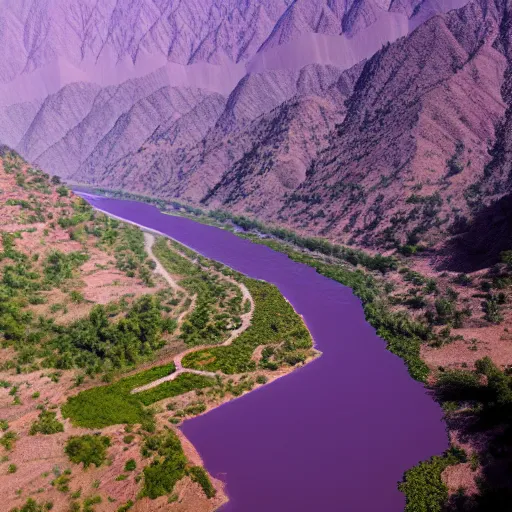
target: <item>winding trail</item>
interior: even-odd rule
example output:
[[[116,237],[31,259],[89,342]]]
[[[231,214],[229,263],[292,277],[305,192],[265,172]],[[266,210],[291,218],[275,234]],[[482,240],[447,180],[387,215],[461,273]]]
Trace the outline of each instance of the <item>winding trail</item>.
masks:
[[[155,234],[144,230],[144,243],[145,249],[149,257],[155,262],[156,266],[153,272],[160,274],[168,283],[175,292],[180,292],[187,295],[186,290],[182,288],[165,268],[154,254],[152,248],[155,242]],[[181,313],[180,314],[177,319],[177,325],[180,326],[184,320],[185,316],[191,313],[195,307],[197,296],[193,295],[191,298],[191,303],[188,308]]]
[[[132,390],[131,394],[142,392],[156,387],[165,382],[171,381],[177,378],[181,373],[191,373],[211,377],[216,377],[218,373],[199,370],[190,369],[182,367],[182,361],[185,356],[193,352],[216,347],[231,345],[236,338],[249,327],[254,311],[254,301],[249,291],[245,285],[219,272],[208,269],[208,271],[237,286],[242,291],[242,305],[247,299],[251,305],[249,311],[241,315],[242,324],[237,329],[233,331],[227,340],[220,344],[212,345],[202,345],[193,347],[182,352],[174,357],[173,361],[175,365],[176,369],[173,373],[145,385]],[[152,248],[155,241],[155,236],[151,233],[144,231],[145,247],[146,251],[151,259],[156,263],[155,271],[164,277],[169,284],[174,290],[186,293],[163,266],[153,253]],[[195,305],[196,297],[194,294],[190,308],[182,313],[178,319],[178,324],[181,324],[185,315],[189,313]],[[187,256],[179,252],[181,256],[190,260]]]
[[[155,242],[155,237],[151,232],[144,231],[144,244],[146,252],[156,265],[154,272],[160,274],[168,283],[173,290],[177,292],[180,291],[186,293],[184,289],[182,288],[165,268],[154,254],[152,248]]]

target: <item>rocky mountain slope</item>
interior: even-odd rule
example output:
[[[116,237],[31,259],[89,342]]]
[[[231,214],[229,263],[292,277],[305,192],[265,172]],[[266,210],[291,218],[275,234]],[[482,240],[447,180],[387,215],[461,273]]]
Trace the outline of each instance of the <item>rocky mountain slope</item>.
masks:
[[[500,123],[506,122],[509,57],[504,50],[510,41],[510,35],[505,28],[510,6],[481,2],[472,2],[463,8],[429,20],[408,37],[384,48],[367,63],[348,102],[348,111],[344,120],[333,133],[328,149],[316,159],[307,180],[289,199],[281,212],[284,221],[337,238],[352,239],[358,243],[389,247],[402,243],[413,245],[425,240],[423,235],[428,232],[456,231],[471,215],[475,205],[474,186],[481,180],[495,180],[509,156],[499,150],[501,160],[491,174],[489,167],[493,146],[500,145],[507,136],[505,129],[496,130]]]
[[[76,181],[154,193],[251,212],[272,220],[302,183],[318,152],[328,148],[332,130],[345,119],[346,105],[365,62],[386,44],[405,36],[434,15],[462,5],[464,0],[437,2],[433,0],[381,2],[372,0],[324,1],[295,0],[178,2],[137,0],[129,5],[118,1],[58,0],[45,4],[31,0],[21,2],[2,1],[0,41],[5,50],[0,58],[0,139],[45,170]]]

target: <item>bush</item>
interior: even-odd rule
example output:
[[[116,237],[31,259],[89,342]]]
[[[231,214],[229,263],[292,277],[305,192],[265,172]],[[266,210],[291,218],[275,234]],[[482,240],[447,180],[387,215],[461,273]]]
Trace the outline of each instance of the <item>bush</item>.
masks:
[[[15,432],[9,431],[7,431],[0,439],[0,445],[4,447],[5,449],[9,451],[13,448],[14,444],[18,438],[18,436]]]
[[[71,436],[65,445],[65,452],[71,461],[77,464],[83,463],[84,468],[88,468],[92,463],[97,467],[102,465],[106,458],[107,449],[110,445],[110,438],[106,436],[96,435]]]
[[[125,464],[124,470],[127,471],[134,471],[136,468],[136,461],[133,459],[129,459]]]
[[[75,303],[78,304],[79,304],[85,301],[83,294],[80,292],[76,290],[72,290],[70,293],[70,300]]]
[[[90,258],[87,254],[80,252],[72,252],[68,254],[63,253],[57,250],[52,250],[46,258],[43,264],[43,271],[47,282],[55,285],[59,285],[66,279],[70,279],[73,275],[73,270],[86,262]]]
[[[452,453],[449,449],[443,456],[434,456],[430,460],[422,462],[405,472],[403,480],[398,486],[399,490],[405,494],[406,500],[405,512],[441,512],[448,497],[448,488],[441,478],[442,472],[449,466],[461,462],[459,450]]]
[[[51,411],[42,410],[39,415],[39,419],[32,424],[30,430],[30,435],[34,435],[40,433],[45,435],[49,435],[60,432],[64,432],[64,425],[56,419],[56,413]]]
[[[451,320],[453,316],[455,309],[453,302],[445,298],[440,298],[435,301],[435,306],[438,317],[438,323],[444,324]]]
[[[482,307],[485,313],[485,319],[489,322],[496,324],[500,324],[503,319],[499,306],[499,301],[497,297],[493,296],[484,302]]]
[[[155,452],[158,457],[148,466],[144,467],[144,484],[141,495],[154,499],[172,493],[175,484],[184,476],[187,462],[179,439],[173,431],[168,431],[159,435],[148,438],[145,445],[145,449],[149,452]]]
[[[436,392],[442,401],[452,401],[479,400],[482,395],[482,386],[479,377],[473,372],[461,370],[449,370],[440,373],[436,383]]]
[[[16,507],[10,510],[10,512],[46,512],[52,510],[53,506],[53,502],[47,502],[43,504],[38,504],[33,498],[29,498],[25,504],[20,508]]]
[[[216,495],[216,491],[211,482],[207,472],[205,471],[203,467],[197,466],[192,466],[188,471],[192,481],[199,483],[208,499],[212,498]]]
[[[121,506],[117,509],[117,512],[127,512],[133,507],[134,503],[131,499],[127,503]]]

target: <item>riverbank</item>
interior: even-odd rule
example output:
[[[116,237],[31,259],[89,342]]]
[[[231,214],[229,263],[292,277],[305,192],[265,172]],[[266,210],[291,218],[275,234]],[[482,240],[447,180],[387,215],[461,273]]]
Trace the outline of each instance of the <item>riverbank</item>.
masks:
[[[226,232],[226,237],[224,234],[218,238],[226,242],[217,241],[219,242],[208,243],[210,237],[209,233],[206,237],[206,231],[203,238],[195,238],[191,243],[193,232],[197,230],[190,224],[186,229],[184,224],[185,231],[179,231],[180,234],[178,238],[179,238],[180,242],[186,245],[191,246],[197,251],[201,253],[207,253],[208,256],[221,261],[230,266],[233,266],[232,262],[232,255],[239,252],[243,246],[244,247],[250,248],[244,244],[237,249],[233,248],[233,252],[229,251],[230,256],[226,258],[219,256],[219,249],[224,248],[224,245],[218,245],[218,243],[222,244],[227,243],[227,239],[232,240],[232,235]],[[155,215],[146,208],[141,208],[139,207],[135,209],[135,204],[133,209],[130,205],[130,203],[126,203],[126,206],[129,207],[130,214],[126,215],[124,212],[121,216],[122,218],[127,219],[133,222],[136,218],[140,217],[144,221],[138,221],[139,224],[143,224],[146,226],[151,226],[154,230],[156,226],[156,229],[161,232],[165,232],[165,234],[169,236],[174,237],[173,231],[168,229],[168,226],[171,226],[177,223],[170,217],[167,216],[168,222],[164,216]],[[217,410],[213,410],[211,413],[204,417],[204,422],[200,417],[195,420],[190,421],[186,423],[186,432],[184,433],[190,434],[191,425],[196,424],[195,421],[208,424],[212,422],[218,415],[225,416],[230,416],[230,423],[233,419],[231,416],[230,411],[234,409],[231,404],[227,404],[225,410],[224,407]],[[212,467],[211,464],[212,457],[211,452],[214,447],[211,442],[206,445],[202,444],[201,439],[197,439],[197,435],[201,435],[200,432],[204,432],[204,429],[201,429],[201,431],[193,432],[191,440],[198,446],[200,452],[203,456],[209,469],[215,473],[215,466]],[[331,318],[339,318],[339,315],[342,310],[337,309],[336,313],[334,313],[335,316],[326,318],[323,322],[322,332],[326,333],[318,337],[320,341],[325,338],[325,334],[326,336],[333,337],[338,329],[333,329],[328,327],[332,322]],[[247,408],[248,404],[254,400],[249,399],[255,394],[249,394],[245,400],[239,402],[240,407],[244,409],[243,418],[251,416],[257,413],[257,408],[252,407],[250,411]],[[252,250],[251,258],[250,259],[253,263],[259,261],[258,266],[261,266],[266,258],[258,249],[258,251]],[[119,210],[117,207],[117,203],[113,203],[107,200],[104,204],[107,205],[108,203],[108,209],[110,213],[117,214],[122,211],[125,204],[119,204]],[[310,296],[313,291],[316,297],[316,291],[320,292],[321,289],[326,285],[330,286],[328,283],[333,281],[322,280],[321,284],[313,285],[310,282],[309,287],[314,286],[314,288],[307,288],[312,291],[309,294]],[[394,481],[388,489],[393,489],[402,472],[408,467],[424,457],[420,455],[416,459],[411,461],[407,466],[403,467],[402,471],[397,473]],[[315,301],[319,304],[325,301],[324,297],[329,296],[333,291],[338,295],[341,291],[341,295],[344,295],[343,289],[338,287],[334,287],[328,295],[324,295],[320,300],[320,297]],[[298,385],[297,378],[293,379],[294,375],[285,379],[279,380],[287,389],[290,385],[290,379],[292,379],[295,385]],[[309,364],[300,372],[298,372],[297,376],[298,378],[299,374],[303,376],[307,382],[308,375],[312,376],[311,371],[307,372]],[[318,364],[325,360],[325,362],[319,366],[325,366],[325,364],[332,364],[331,359],[320,358],[314,366],[319,368]],[[335,306],[336,302],[332,302],[328,308],[323,306],[322,316],[329,311]],[[231,454],[228,452],[224,452],[222,456],[222,461],[230,460]],[[370,468],[366,462],[364,471],[366,472],[366,479],[372,471],[370,464]],[[344,345],[337,345],[329,345],[333,348],[329,350],[335,349],[336,351],[343,350]],[[106,209],[101,206],[103,200],[99,199],[100,200],[95,201],[95,206],[101,209]],[[332,383],[336,380],[331,380],[329,384],[325,383],[321,385],[323,389],[326,389],[326,386],[332,386]],[[295,298],[291,302],[297,305],[297,300],[302,301],[298,296],[291,295]],[[260,269],[266,268],[264,272],[268,274],[268,271],[272,269],[267,264]],[[362,278],[366,279],[362,272],[358,272],[356,275],[358,279]],[[395,422],[400,416],[391,414],[392,421]],[[328,377],[328,373],[322,372],[321,378],[323,380]],[[386,379],[382,382],[390,383],[396,380],[396,374],[393,379],[388,381]],[[265,391],[264,387],[262,390],[262,396],[258,393],[262,398],[268,394],[263,392]],[[278,258],[280,262],[290,261],[290,260]],[[365,437],[365,443],[371,442],[371,439]],[[245,272],[247,271],[242,270],[238,263],[234,266],[241,270]],[[292,271],[295,273],[301,268],[307,268],[299,266],[297,269]],[[344,374],[337,373],[337,378],[339,381],[339,377]],[[227,255],[227,246],[226,250],[222,249],[223,253]],[[235,502],[238,497],[235,488]],[[273,432],[273,436],[278,435],[280,432]],[[293,286],[298,285],[295,278],[294,281]],[[290,299],[288,291],[284,294]],[[380,477],[381,482],[378,483],[384,484],[384,480]],[[305,318],[309,318],[308,323],[312,321],[310,316]],[[254,258],[263,258],[263,260],[255,260]],[[316,330],[319,328],[313,325],[313,329]],[[212,235],[219,231],[211,231]],[[313,277],[314,273],[312,276],[309,271],[307,275]],[[280,389],[281,385],[276,388],[270,387],[274,389]],[[396,405],[390,405],[390,410]],[[340,412],[346,408],[342,406]],[[431,426],[431,430],[433,431],[436,429]],[[317,374],[319,370],[315,370],[315,375]],[[437,452],[435,451],[430,451],[430,454]],[[302,312],[299,306],[299,313],[303,313]],[[339,435],[338,440],[335,444],[339,444]],[[381,364],[378,368],[384,368]],[[316,386],[308,386],[312,389]],[[413,455],[409,447],[410,455]],[[328,496],[324,496],[324,499],[328,499]],[[237,261],[242,261],[239,259],[237,255]],[[417,406],[420,404],[418,402],[416,398]],[[229,488],[228,491],[232,496],[233,492],[229,492]],[[270,278],[272,282],[275,278]],[[381,390],[385,389],[381,385]],[[241,419],[238,415],[236,419]],[[285,498],[290,499],[290,495]],[[347,426],[343,427],[346,431]],[[264,253],[270,255],[273,253]],[[279,272],[280,275],[283,275],[282,272]],[[352,315],[352,324],[354,318]],[[366,353],[366,358],[368,357],[368,353]],[[200,230],[198,231],[202,232],[205,230]],[[255,256],[257,252],[259,256]],[[322,350],[322,346],[318,347]],[[363,346],[361,346],[361,350],[363,350]],[[240,427],[245,429],[248,427]],[[299,467],[303,467],[302,463]],[[181,222],[176,225],[181,225]],[[302,418],[301,422],[305,421]],[[251,246],[255,249],[257,247]],[[353,304],[356,306],[357,302]],[[377,338],[374,340],[378,342]],[[316,340],[317,336],[314,335]],[[180,219],[177,216],[176,219]],[[211,249],[214,249],[211,253]],[[316,287],[319,290],[315,290]],[[386,363],[387,366],[390,363]],[[343,398],[341,395],[339,398]],[[284,462],[289,463],[285,460]],[[197,243],[200,241],[202,243]],[[361,355],[364,353],[362,351]],[[377,440],[379,437],[377,435]],[[241,470],[239,468],[237,471]],[[245,467],[244,471],[247,469]],[[356,315],[359,316],[359,313]],[[398,372],[401,373],[401,370]],[[372,423],[372,420],[369,422]],[[205,429],[208,430],[208,427]],[[232,455],[235,456],[235,453]],[[235,244],[238,246],[239,244]],[[314,280],[316,281],[316,277]],[[283,491],[283,495],[285,494]],[[312,323],[315,324],[316,322]],[[382,424],[381,427],[382,430]]]
[[[62,408],[64,417],[70,418],[74,426],[85,428],[106,428],[119,423],[137,423],[145,421],[145,410],[140,407],[156,406],[154,412],[156,425],[177,427],[188,418],[201,415],[276,380],[318,357],[318,352],[312,350],[312,339],[302,319],[272,285],[243,277],[234,271],[202,257],[167,237],[159,237],[157,242],[145,231],[146,251],[155,259],[154,270],[166,279],[175,293],[188,295],[191,299],[182,324],[178,322],[182,337],[194,323],[193,315],[205,305],[203,284],[210,279],[215,304],[220,300],[231,306],[235,298],[239,304],[237,316],[240,322],[239,327],[230,326],[229,336],[225,340],[191,348],[177,354],[167,366],[150,366],[105,386],[94,387],[72,396]],[[222,364],[208,371],[182,362],[183,357],[205,354],[210,367],[216,356]],[[251,347],[247,340],[256,339],[253,330],[264,345],[264,350],[273,352],[264,358],[261,353],[255,358],[259,346]],[[292,342],[291,335],[303,344],[286,348],[283,344]],[[218,480],[213,480],[221,498],[224,492]],[[212,508],[219,505],[219,498],[211,502]],[[229,350],[236,355],[235,359],[228,355]],[[163,364],[158,357],[154,363]],[[245,359],[239,356],[245,350]],[[225,289],[218,288],[221,282]]]
[[[473,379],[475,363],[487,356],[498,362],[506,361],[506,349],[501,338],[507,336],[508,326],[511,322],[506,289],[502,283],[507,277],[507,269],[503,266],[491,273],[481,272],[471,275],[444,272],[440,274],[431,271],[417,258],[409,258],[399,255],[382,260],[374,255],[361,255],[361,251],[346,250],[330,244],[291,235],[285,230],[264,227],[257,233],[237,232],[238,236],[250,238],[252,242],[266,245],[285,254],[294,260],[311,266],[318,272],[352,288],[363,302],[367,319],[388,344],[388,348],[406,362],[413,377],[427,383],[445,409],[452,442],[467,453],[459,459],[446,455],[445,459],[449,464],[433,459],[430,464],[422,464],[408,477],[425,485],[417,475],[422,474],[426,479],[434,470],[436,486],[441,490],[439,502],[447,501],[447,496],[459,491],[460,483],[464,482],[468,502],[478,501],[483,488],[473,483],[486,473],[490,463],[481,456],[489,446],[489,442],[482,443],[482,431],[476,435],[469,432],[479,416],[478,410],[481,406],[478,400],[468,409],[467,404],[446,400],[442,387],[456,381],[460,372]],[[233,218],[230,214],[173,209],[172,214],[234,230]],[[300,247],[276,238],[276,233],[289,240],[299,240]],[[243,227],[250,228],[261,224],[243,220]],[[413,496],[415,492],[410,486],[401,485],[403,490]],[[458,463],[456,472],[450,469],[453,463]],[[501,291],[495,295],[491,290],[495,287]],[[224,217],[224,225],[216,219]],[[478,384],[485,387],[485,380]]]

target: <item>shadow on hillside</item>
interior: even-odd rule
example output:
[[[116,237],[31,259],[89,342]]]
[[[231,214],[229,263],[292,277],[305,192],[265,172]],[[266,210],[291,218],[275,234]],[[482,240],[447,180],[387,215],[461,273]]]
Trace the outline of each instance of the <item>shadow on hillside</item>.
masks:
[[[470,415],[447,419],[451,430],[456,430],[460,441],[470,443],[478,450],[478,463],[474,475],[478,490],[476,495],[468,494],[461,488],[450,496],[448,503],[443,507],[443,512],[510,512],[512,500],[512,483],[511,479],[512,463],[512,429],[502,424],[495,424],[491,418],[473,416]],[[471,458],[467,463],[471,464]]]
[[[439,267],[439,271],[471,272],[490,267],[500,261],[500,251],[512,249],[512,193],[481,209],[476,215],[474,219],[464,232],[451,239],[445,247],[445,252],[448,256]]]

